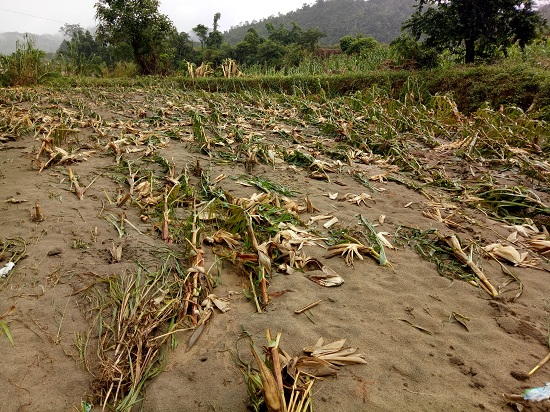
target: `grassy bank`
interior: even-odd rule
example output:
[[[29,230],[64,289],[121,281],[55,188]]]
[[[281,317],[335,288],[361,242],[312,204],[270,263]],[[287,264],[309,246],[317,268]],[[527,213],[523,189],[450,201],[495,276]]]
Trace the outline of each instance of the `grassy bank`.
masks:
[[[210,92],[235,93],[254,90],[266,93],[281,93],[300,96],[319,95],[331,98],[378,87],[389,93],[393,98],[401,98],[410,95],[411,91],[426,98],[431,95],[442,94],[451,94],[461,112],[470,113],[487,104],[495,109],[502,105],[514,105],[522,109],[539,111],[542,118],[550,119],[550,72],[546,69],[520,65],[508,66],[496,65],[488,66],[460,66],[426,71],[388,70],[332,75],[306,76],[262,76],[231,78],[210,77],[193,79],[188,77],[178,76],[160,78],[150,77],[119,78],[63,77],[56,77],[46,80],[47,84],[63,87],[107,87],[111,86],[124,87],[157,86],[179,88],[185,91],[193,91],[202,90]]]

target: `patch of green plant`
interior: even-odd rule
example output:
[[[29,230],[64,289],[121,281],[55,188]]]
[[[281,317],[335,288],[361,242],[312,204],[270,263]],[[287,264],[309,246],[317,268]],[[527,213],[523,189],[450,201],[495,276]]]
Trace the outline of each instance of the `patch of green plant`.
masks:
[[[284,151],[284,160],[288,163],[297,166],[306,168],[312,165],[315,160],[312,156],[301,151],[297,150],[294,150],[289,152]]]
[[[23,43],[18,41],[16,45],[16,51],[10,55],[6,56],[0,55],[0,85],[5,86],[26,86],[36,84],[48,73],[46,64],[44,60],[45,54],[44,52],[34,47],[33,41],[30,37],[26,37]]]
[[[461,264],[454,256],[451,248],[438,237],[436,229],[420,230],[420,229],[404,226],[399,226],[393,238],[396,245],[409,246],[424,259],[435,264],[440,275],[452,280],[475,281],[475,275],[467,271],[464,265]]]
[[[533,217],[539,215],[550,216],[550,207],[542,202],[538,195],[530,189],[521,186],[501,187],[495,187],[495,185],[490,183],[482,183],[472,187],[468,191],[467,193],[480,199],[476,204],[495,218],[511,222],[522,221],[526,217]]]
[[[296,196],[299,192],[291,189],[279,183],[272,182],[272,181],[264,177],[247,175],[240,178],[250,184],[252,184],[261,190],[267,193],[278,193],[288,197]]]

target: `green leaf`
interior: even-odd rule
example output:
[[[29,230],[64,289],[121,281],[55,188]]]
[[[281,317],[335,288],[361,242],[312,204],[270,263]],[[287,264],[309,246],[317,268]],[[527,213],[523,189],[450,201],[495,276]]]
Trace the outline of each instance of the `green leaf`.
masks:
[[[13,339],[9,330],[6,323],[4,321],[0,321],[0,325],[2,328],[8,339],[14,348],[14,345],[15,347]]]

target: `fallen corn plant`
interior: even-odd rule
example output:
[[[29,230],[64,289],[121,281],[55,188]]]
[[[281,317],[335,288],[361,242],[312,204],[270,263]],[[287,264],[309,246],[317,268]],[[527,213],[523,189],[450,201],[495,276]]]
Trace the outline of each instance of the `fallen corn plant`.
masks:
[[[481,288],[492,297],[494,298],[500,295],[499,289],[514,281],[519,284],[519,294],[514,299],[520,295],[523,288],[521,281],[509,271],[503,270],[504,273],[512,279],[497,288],[488,280],[481,268],[479,255],[474,262],[473,244],[470,247],[470,251],[466,254],[459,240],[455,235],[447,236],[443,236],[435,229],[422,230],[410,227],[400,226],[396,232],[394,239],[397,244],[409,246],[422,257],[430,262],[435,263],[439,274],[452,280],[456,279],[466,281],[471,284]]]
[[[550,217],[550,206],[543,203],[539,196],[531,190],[527,188],[519,186],[506,187],[496,187],[490,183],[482,183],[471,188],[466,193],[465,201],[487,211],[492,217],[512,223],[521,223],[525,217],[530,217],[536,219],[543,216]]]
[[[389,261],[386,256],[385,248],[384,237],[379,234],[371,223],[361,215],[359,217],[362,224],[366,227],[368,231],[366,234],[366,236],[370,243],[372,247],[378,255],[378,261],[381,266],[387,266],[391,267],[391,263]]]
[[[297,356],[291,356],[280,347],[281,333],[273,338],[269,329],[266,331],[267,345],[263,350],[257,347],[250,336],[245,332],[244,337],[248,340],[251,353],[257,367],[253,367],[237,353],[238,365],[244,375],[252,405],[255,411],[261,411],[264,404],[269,412],[313,412],[313,385],[318,380],[330,376],[335,376],[342,366],[357,364],[366,364],[364,355],[356,353],[357,349],[345,345],[345,339],[326,344],[321,337],[315,344],[304,348],[305,355]]]
[[[93,403],[103,406],[103,410],[129,411],[142,400],[145,383],[156,376],[163,370],[165,353],[168,341],[175,338],[175,333],[185,329],[182,314],[182,304],[185,292],[182,286],[185,276],[175,263],[170,263],[168,259],[158,271],[146,273],[140,268],[135,274],[115,275],[101,280],[91,286],[86,292],[94,303],[91,314],[95,312],[94,323],[97,333],[97,369],[92,367],[95,377],[92,387],[94,396]]]

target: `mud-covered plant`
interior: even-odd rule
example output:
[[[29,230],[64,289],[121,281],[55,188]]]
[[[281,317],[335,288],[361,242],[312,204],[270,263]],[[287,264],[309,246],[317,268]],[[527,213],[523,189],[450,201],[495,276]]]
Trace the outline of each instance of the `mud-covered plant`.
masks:
[[[168,260],[158,271],[147,273],[140,269],[135,274],[113,275],[99,282],[89,291],[90,299],[96,302],[92,310],[95,314],[94,323],[97,331],[98,347],[97,352],[99,369],[96,374],[93,386],[96,402],[106,408],[119,411],[129,411],[143,400],[144,383],[156,376],[163,370],[166,344],[172,336],[182,325],[180,315],[183,292],[181,275]]]

